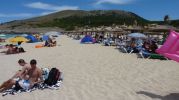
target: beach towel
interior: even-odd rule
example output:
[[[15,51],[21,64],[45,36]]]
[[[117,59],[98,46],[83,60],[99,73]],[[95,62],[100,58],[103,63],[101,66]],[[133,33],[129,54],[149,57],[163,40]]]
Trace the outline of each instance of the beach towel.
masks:
[[[58,90],[62,84],[62,80],[61,80],[57,81],[57,83],[55,85],[49,86],[45,84],[41,83],[43,84],[38,84],[34,85],[34,87],[30,89],[25,90],[27,89],[23,89],[16,91],[14,88],[16,87],[11,87],[13,88],[9,89],[2,93],[2,96],[10,95],[14,95],[25,92],[30,92],[34,91],[38,89],[40,90],[49,89],[54,90]]]
[[[2,96],[5,96],[11,94],[9,95],[14,95],[25,92],[30,92],[34,91],[38,89],[39,90],[49,89],[54,90],[58,90],[62,84],[63,82],[63,74],[61,71],[61,74],[59,78],[59,79],[56,84],[52,85],[51,86],[44,83],[36,84],[30,89],[21,89],[17,91],[16,92],[15,85],[10,89],[7,90],[2,93]],[[47,68],[42,68],[43,75],[42,73],[43,80],[47,79],[49,74],[49,71],[51,71]]]

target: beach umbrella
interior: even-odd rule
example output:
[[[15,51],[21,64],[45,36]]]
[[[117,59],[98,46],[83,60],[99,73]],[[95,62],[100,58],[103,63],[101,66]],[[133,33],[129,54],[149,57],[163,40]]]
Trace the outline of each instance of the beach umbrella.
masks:
[[[46,34],[44,35],[57,37],[62,33],[54,31],[49,31],[51,32],[44,33]]]
[[[49,36],[45,35],[43,37],[42,35],[42,40],[45,41],[49,39]]]
[[[28,42],[29,40],[24,37],[20,36],[19,36],[9,39],[9,42],[15,43],[20,42]]]
[[[129,36],[127,37],[136,38],[147,38],[147,36],[141,33],[132,33],[127,35]]]
[[[29,35],[25,34],[20,35],[23,37],[27,37]]]

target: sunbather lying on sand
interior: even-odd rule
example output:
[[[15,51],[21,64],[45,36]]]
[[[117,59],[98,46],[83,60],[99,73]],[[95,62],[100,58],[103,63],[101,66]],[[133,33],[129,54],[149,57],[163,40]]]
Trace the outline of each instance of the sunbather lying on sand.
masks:
[[[21,53],[25,52],[24,48],[16,46],[12,44],[8,45],[7,45],[4,47],[8,49],[6,51],[2,51],[1,53],[10,54],[14,54]]]

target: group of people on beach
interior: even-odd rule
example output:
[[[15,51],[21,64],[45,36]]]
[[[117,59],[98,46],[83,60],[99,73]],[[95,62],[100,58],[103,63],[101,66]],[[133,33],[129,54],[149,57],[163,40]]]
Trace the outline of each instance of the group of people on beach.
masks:
[[[6,47],[7,51],[0,52],[2,53],[11,54],[21,53],[25,52],[24,48],[22,46],[21,48],[21,43],[23,42],[18,42],[17,45],[9,44],[5,45],[5,49]]]
[[[1,38],[0,37],[0,42],[5,42],[5,39]]]
[[[127,50],[129,53],[132,49],[133,51],[133,53],[138,53],[142,50],[146,50],[144,51],[151,53],[155,53],[155,50],[158,49],[158,45],[157,45],[156,41],[152,40],[145,40],[132,38],[129,44],[128,46],[127,44]]]
[[[33,87],[35,85],[43,81],[42,76],[42,71],[41,69],[37,67],[37,61],[34,59],[33,58],[30,62],[30,65],[25,62],[26,61],[22,59],[21,58],[18,62],[21,67],[22,65],[22,69],[16,72],[14,76],[8,80],[4,82],[4,83],[0,85],[0,92],[3,92],[13,87],[14,85],[15,87],[13,88],[17,91],[21,89],[29,89]]]
[[[142,54],[142,57],[146,58],[150,57],[151,54],[158,54],[155,52],[158,48],[159,44],[163,44],[162,43],[158,38],[158,37],[153,38],[149,37],[141,38],[134,37],[130,37],[126,35],[107,34],[104,34],[103,32],[101,33],[95,33],[97,34],[89,33],[84,33],[86,34],[80,33],[84,35],[90,35],[94,40],[95,38],[95,43],[101,43],[106,46],[117,46],[117,48],[119,48],[122,52],[129,53],[139,53],[139,55]],[[79,34],[75,35],[71,34],[68,34],[69,37],[78,37],[78,40],[81,35]]]

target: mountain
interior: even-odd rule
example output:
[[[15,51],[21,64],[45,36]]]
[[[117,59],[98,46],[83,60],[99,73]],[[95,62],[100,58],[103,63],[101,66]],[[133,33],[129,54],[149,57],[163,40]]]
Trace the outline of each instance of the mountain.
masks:
[[[5,23],[3,23],[0,27],[3,28],[8,28],[12,29],[17,28],[27,28],[36,27],[34,28],[41,27],[57,27],[62,28],[66,30],[73,30],[76,26],[79,27],[83,27],[87,26],[90,27],[103,26],[101,25],[107,26],[114,25],[112,24],[119,25],[123,25],[124,23],[127,25],[132,25],[135,23],[139,25],[147,25],[148,23],[152,23],[152,22],[143,18],[139,16],[134,13],[120,10],[95,10],[91,11],[75,10],[64,10],[66,11],[62,11],[58,12],[43,16],[33,18],[24,20],[17,20]],[[179,24],[178,21],[175,21],[172,23]],[[155,23],[159,23],[161,22],[157,22]]]

